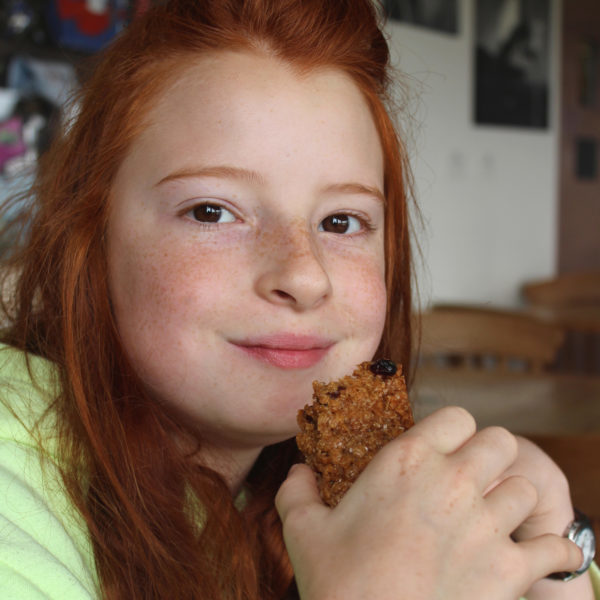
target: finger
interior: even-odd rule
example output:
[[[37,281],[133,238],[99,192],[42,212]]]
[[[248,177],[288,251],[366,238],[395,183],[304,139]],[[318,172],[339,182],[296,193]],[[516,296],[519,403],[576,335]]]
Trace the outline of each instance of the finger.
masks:
[[[409,436],[421,435],[436,450],[443,454],[449,454],[454,452],[469,440],[476,433],[476,422],[470,413],[461,407],[455,406],[442,408],[424,418],[402,436]]]
[[[548,534],[517,543],[525,555],[526,564],[530,564],[530,577],[532,581],[540,580],[552,573],[563,572],[574,572],[583,565],[583,555],[581,549],[574,543],[568,539],[554,534]]]
[[[534,510],[538,501],[538,495],[535,486],[524,477],[512,476],[499,483],[485,498],[485,502],[488,508],[494,515],[498,523],[502,523],[504,532],[510,535]]]
[[[489,427],[482,430],[475,435],[455,453],[453,459],[459,464],[461,469],[468,471],[472,474],[482,493],[489,488],[492,483],[498,480],[503,473],[514,463],[518,455],[518,445],[515,436],[502,427]]]
[[[325,508],[319,494],[314,473],[307,465],[301,464],[294,464],[290,470],[286,479],[281,486],[275,498],[275,505],[282,521],[285,522],[291,513],[296,509],[318,504]]]

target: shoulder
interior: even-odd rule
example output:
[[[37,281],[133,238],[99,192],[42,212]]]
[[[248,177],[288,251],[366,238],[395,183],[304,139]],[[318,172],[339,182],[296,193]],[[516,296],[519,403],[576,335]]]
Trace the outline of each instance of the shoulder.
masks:
[[[40,357],[26,353],[6,345],[0,343],[0,440],[8,439],[29,445],[33,444],[32,432],[37,425],[41,426],[42,419],[47,413],[58,392],[57,374],[56,369],[52,363]],[[45,432],[51,436],[50,431]]]
[[[43,394],[55,390],[57,373],[55,365],[50,361],[36,355],[28,353],[8,345],[0,343],[0,387],[9,391],[13,388],[20,391],[31,389]]]
[[[54,420],[50,408],[57,393],[55,370],[52,364],[38,357],[30,356],[0,344],[0,598],[84,600],[95,598],[95,576],[92,552],[86,529],[74,509],[62,486],[62,480],[52,452],[55,436]]]

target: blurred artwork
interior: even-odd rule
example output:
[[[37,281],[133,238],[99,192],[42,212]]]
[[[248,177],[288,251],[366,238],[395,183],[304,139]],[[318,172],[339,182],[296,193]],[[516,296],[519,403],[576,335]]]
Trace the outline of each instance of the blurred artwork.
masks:
[[[22,129],[23,123],[19,117],[13,117],[0,123],[0,171],[4,168],[5,163],[16,157],[24,155],[27,148],[23,138]]]
[[[94,52],[102,48],[120,31],[125,27],[129,19],[130,4],[128,0],[54,0],[48,4],[47,17],[48,26],[52,37],[57,45],[79,51],[88,52]]]
[[[550,0],[476,0],[475,94],[475,122],[481,124],[516,126],[535,128],[544,128],[548,127],[549,97],[549,70]]]
[[[383,5],[387,16],[391,19],[448,33],[458,33],[457,0],[384,0]]]

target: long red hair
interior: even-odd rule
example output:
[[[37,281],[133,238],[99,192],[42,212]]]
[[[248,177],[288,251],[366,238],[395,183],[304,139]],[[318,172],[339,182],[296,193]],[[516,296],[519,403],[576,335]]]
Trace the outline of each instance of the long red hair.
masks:
[[[292,440],[264,449],[249,477],[246,506],[237,509],[220,475],[198,466],[172,441],[179,435],[192,435],[189,425],[150,399],[127,360],[111,313],[104,239],[112,183],[131,142],[142,129],[156,95],[177,78],[179,71],[204,52],[226,49],[259,51],[276,56],[303,72],[322,67],[339,68],[355,80],[368,102],[381,138],[385,160],[386,236],[388,308],[387,325],[378,353],[410,365],[411,262],[407,204],[406,158],[387,107],[389,51],[371,0],[174,0],[135,19],[128,29],[98,57],[94,71],[79,93],[76,115],[41,160],[23,237],[7,263],[18,278],[9,305],[10,327],[4,338],[7,342],[56,362],[64,390],[53,408],[60,414],[62,473],[67,492],[89,526],[103,599],[200,598],[271,599],[284,597],[293,578],[272,499],[297,454]],[[80,478],[82,464],[88,477]]]

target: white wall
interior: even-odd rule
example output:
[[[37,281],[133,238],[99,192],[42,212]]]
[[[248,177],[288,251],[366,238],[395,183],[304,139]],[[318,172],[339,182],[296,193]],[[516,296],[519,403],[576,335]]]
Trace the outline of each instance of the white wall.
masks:
[[[419,95],[412,104],[409,145],[415,177],[417,198],[424,220],[418,239],[423,255],[423,264],[417,272],[422,302],[467,302],[511,307],[519,304],[519,287],[525,280],[550,276],[554,273],[557,247],[558,183],[558,107],[560,0],[552,0],[550,127],[544,130],[475,126],[473,119],[473,64],[475,0],[460,0],[460,33],[455,36],[390,21],[388,33],[394,63],[399,70],[409,75],[408,86]]]

